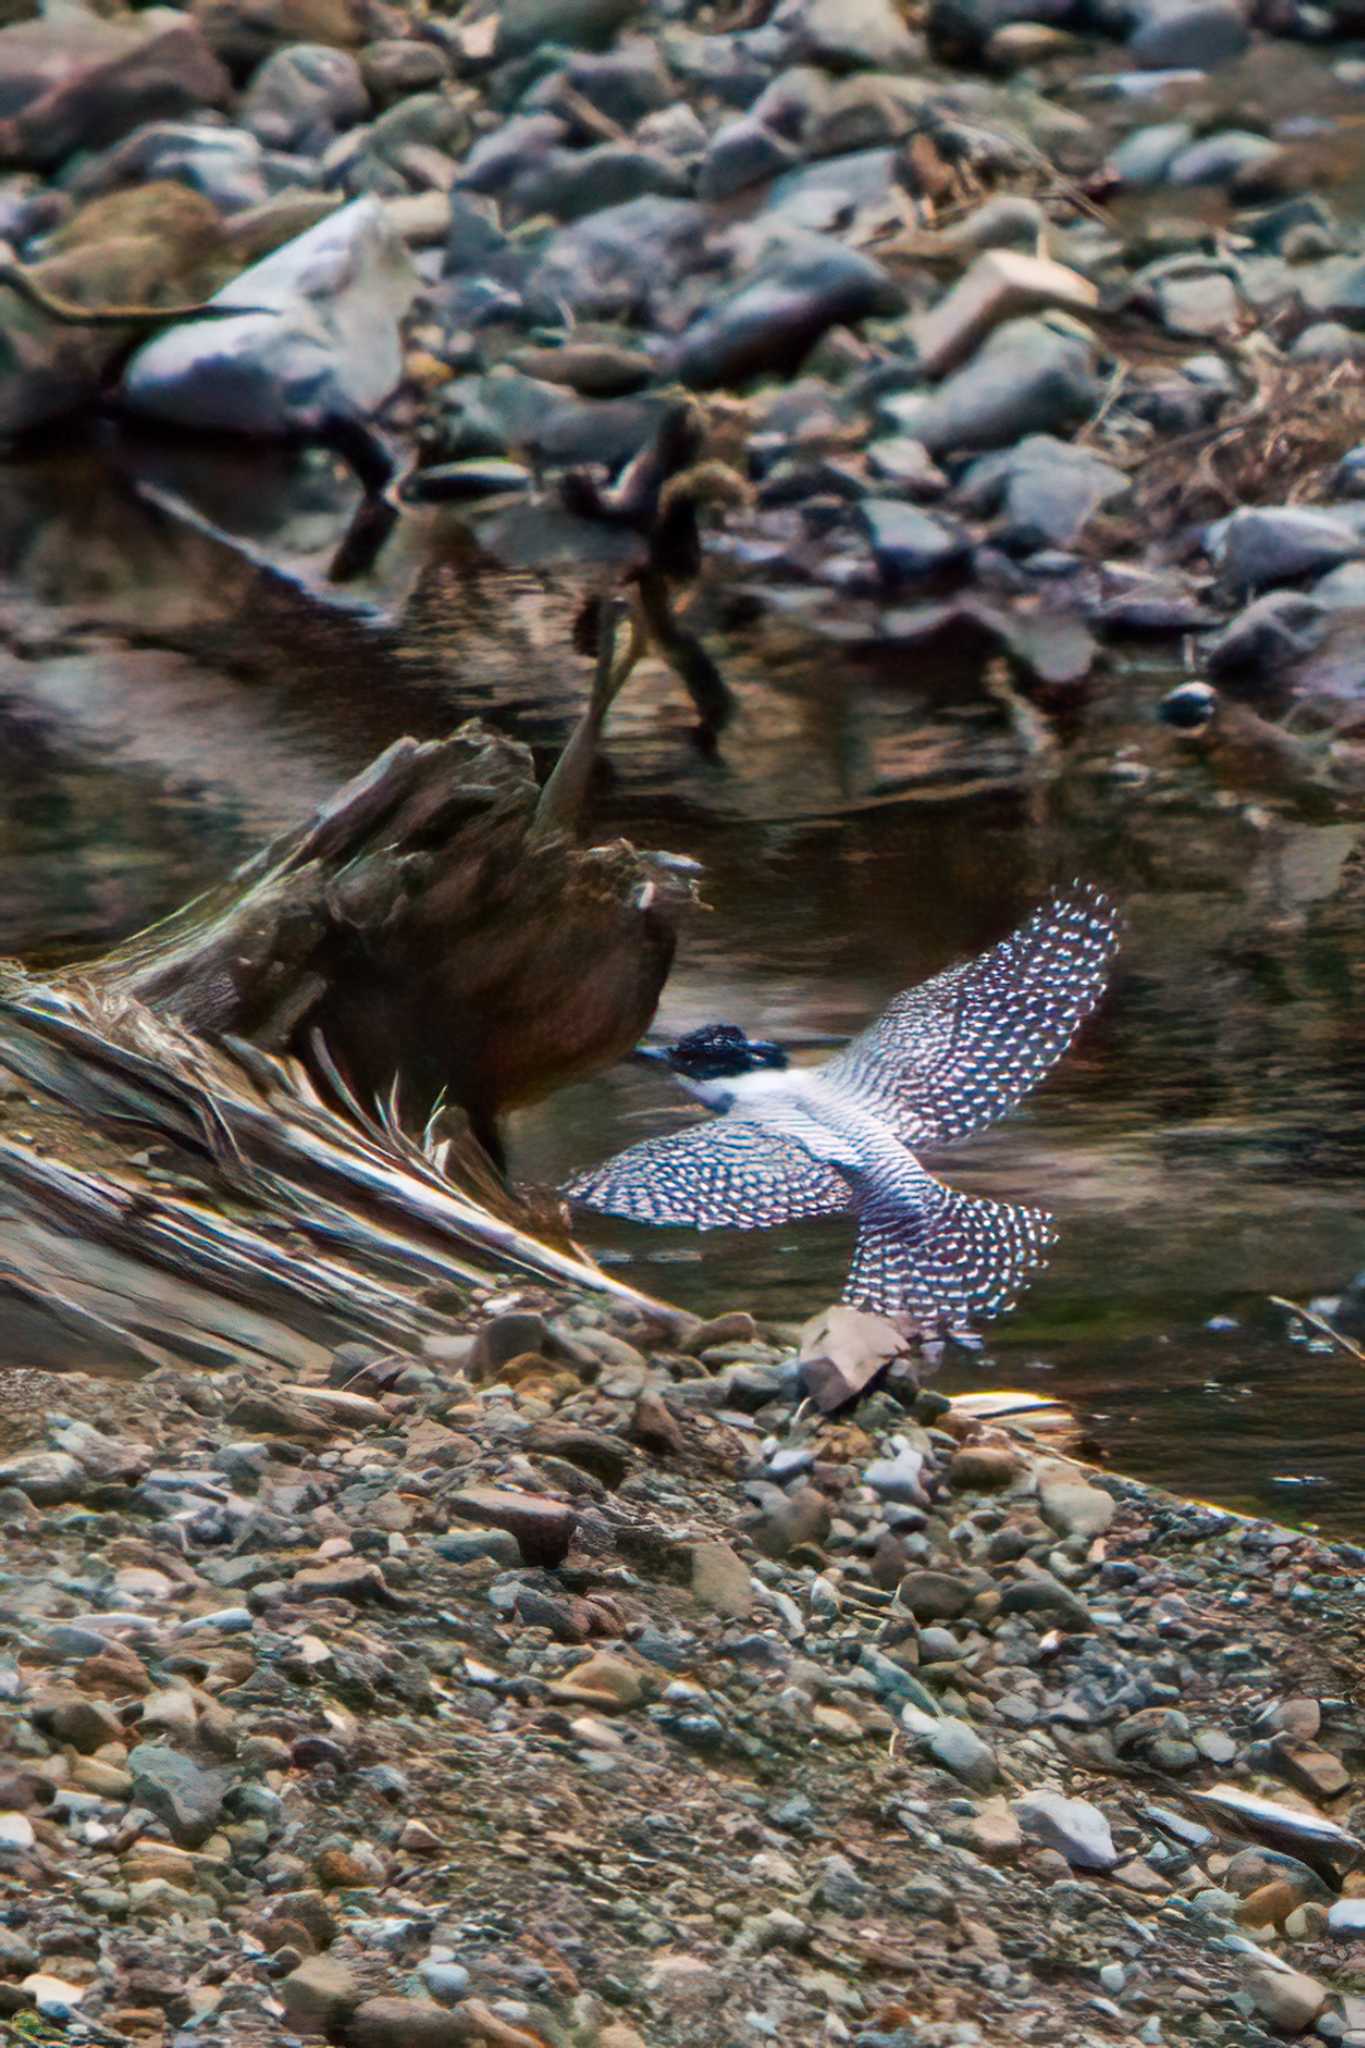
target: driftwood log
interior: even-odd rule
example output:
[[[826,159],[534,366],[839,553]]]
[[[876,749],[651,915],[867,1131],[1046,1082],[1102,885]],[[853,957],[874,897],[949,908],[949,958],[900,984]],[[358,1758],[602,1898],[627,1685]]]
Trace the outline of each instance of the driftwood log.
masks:
[[[562,1211],[509,1190],[492,1166],[498,1113],[622,1055],[648,1025],[671,961],[678,922],[695,897],[690,865],[620,843],[583,847],[575,829],[605,711],[630,666],[607,630],[585,719],[542,789],[525,748],[474,723],[432,744],[401,739],[306,823],[276,839],[221,887],[100,959],[41,978],[0,964],[0,1332],[4,1363],[133,1369],[170,1360],[203,1366],[266,1357],[305,1371],[350,1337],[411,1354],[457,1330],[468,1292],[518,1274],[600,1291],[662,1328],[671,1313],[600,1271],[567,1241]]]
[[[695,893],[685,864],[638,852],[624,840],[585,849],[573,838],[573,817],[545,808],[563,782],[539,790],[527,749],[474,723],[439,742],[398,741],[306,824],[272,842],[225,885],[79,971],[100,997],[127,996],[198,1034],[235,1037],[312,1062],[319,1038],[358,1098],[384,1099],[397,1079],[403,1112],[419,1125],[442,1099],[461,1108],[492,1152],[497,1115],[623,1056],[649,1023],[671,963],[678,922]],[[573,767],[577,737],[562,764]]]

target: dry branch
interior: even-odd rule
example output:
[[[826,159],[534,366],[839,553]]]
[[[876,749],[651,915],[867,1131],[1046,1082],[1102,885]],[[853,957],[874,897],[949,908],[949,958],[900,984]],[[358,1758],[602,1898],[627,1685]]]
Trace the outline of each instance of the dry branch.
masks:
[[[405,1353],[455,1329],[468,1292],[519,1276],[601,1291],[665,1327],[673,1313],[603,1274],[569,1244],[557,1205],[540,1209],[502,1185],[487,1156],[498,1112],[621,1055],[649,1024],[694,887],[685,864],[620,843],[582,848],[573,833],[602,716],[631,663],[606,646],[587,712],[559,773],[540,790],[526,749],[471,722],[442,742],[399,741],[306,823],[276,839],[221,887],[96,961],[40,980],[13,962],[0,968],[0,1065],[29,1095],[19,1118],[0,1105],[0,1315],[9,1363],[137,1368],[171,1359],[209,1366],[269,1356],[299,1372],[354,1336]],[[175,1172],[146,1173],[148,1140],[168,1150]],[[49,1124],[40,1140],[27,1128],[35,1105]]]

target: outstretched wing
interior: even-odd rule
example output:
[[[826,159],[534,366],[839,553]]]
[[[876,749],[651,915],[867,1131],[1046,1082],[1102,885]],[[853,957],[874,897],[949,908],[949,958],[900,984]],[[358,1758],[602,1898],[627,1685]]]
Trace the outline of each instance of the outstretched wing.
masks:
[[[758,1228],[846,1212],[850,1205],[850,1185],[835,1169],[813,1158],[801,1145],[752,1122],[725,1115],[685,1130],[641,1142],[566,1183],[564,1192],[570,1200],[593,1209],[657,1225],[685,1225],[697,1228]]]
[[[1020,1101],[1054,1066],[1101,995],[1119,941],[1115,906],[1091,887],[1059,891],[1020,928],[990,951],[898,996],[877,1021],[820,1070],[822,1078],[875,1111],[911,1147],[948,1144],[990,1124]]]
[[[1045,1259],[1057,1235],[1052,1217],[1037,1208],[974,1197],[943,1187],[937,1200],[926,1205],[920,1219],[906,1219],[884,1212],[866,1217],[858,1238],[844,1299],[884,1314],[906,1313],[961,1323],[1007,1310]]]

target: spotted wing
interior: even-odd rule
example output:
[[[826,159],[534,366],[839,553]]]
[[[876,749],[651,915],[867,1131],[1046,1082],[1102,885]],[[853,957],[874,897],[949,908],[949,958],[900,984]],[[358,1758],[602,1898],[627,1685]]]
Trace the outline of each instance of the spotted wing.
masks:
[[[1052,1217],[1038,1208],[973,1197],[941,1186],[939,1196],[912,1220],[887,1212],[872,1212],[863,1220],[844,1297],[859,1306],[888,1314],[908,1312],[923,1320],[939,1318],[958,1325],[1007,1311],[1042,1264],[1057,1236]]]
[[[835,1169],[815,1159],[799,1144],[750,1121],[727,1116],[637,1144],[568,1182],[563,1190],[571,1201],[599,1211],[657,1225],[752,1229],[847,1212],[850,1205],[850,1186]]]
[[[876,1022],[820,1070],[822,1080],[855,1097],[888,1122],[910,1147],[946,1144],[987,1126],[1018,1103],[1054,1066],[1101,995],[1119,941],[1115,907],[1095,889],[1081,886],[1056,894],[1015,932],[988,952],[898,996]]]

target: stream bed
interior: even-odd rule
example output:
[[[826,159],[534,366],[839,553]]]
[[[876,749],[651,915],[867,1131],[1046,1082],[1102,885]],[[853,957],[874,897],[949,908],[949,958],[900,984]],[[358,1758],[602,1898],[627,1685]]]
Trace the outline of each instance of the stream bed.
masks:
[[[1097,680],[1030,741],[966,664],[818,631],[780,591],[759,599],[729,565],[709,577],[697,613],[736,697],[736,714],[714,758],[693,745],[688,700],[657,661],[643,665],[612,716],[592,826],[698,859],[708,907],[686,933],[657,1023],[666,1033],[720,1020],[810,1047],[858,1028],[896,991],[999,938],[1055,880],[1094,880],[1121,902],[1128,930],[1113,993],[1056,1076],[1010,1120],[932,1165],[971,1191],[1045,1203],[1063,1226],[1051,1267],[978,1355],[952,1355],[941,1385],[1036,1387],[1076,1410],[1090,1445],[1115,1468],[1191,1494],[1357,1538],[1365,1519],[1365,1369],[1336,1347],[1297,1341],[1271,1296],[1332,1297],[1365,1265],[1361,965],[1365,918],[1365,819],[1336,804],[1239,785],[1235,769],[1185,750],[1154,718],[1158,699],[1180,676],[1168,642],[1111,652]],[[551,758],[581,704],[586,664],[569,651],[571,621],[594,572],[497,558],[452,523],[400,533],[368,580],[328,592],[324,569],[351,512],[351,489],[324,458],[182,458],[173,447],[64,450],[0,478],[0,953],[61,960],[97,949],[169,911],[310,808],[399,734],[435,735],[479,714]],[[740,1305],[793,1325],[838,1293],[850,1245],[838,1225],[701,1236],[586,1219],[582,1239],[626,1277],[703,1313]],[[547,1183],[690,1112],[656,1075],[624,1067],[517,1114],[508,1132],[514,1173]]]

